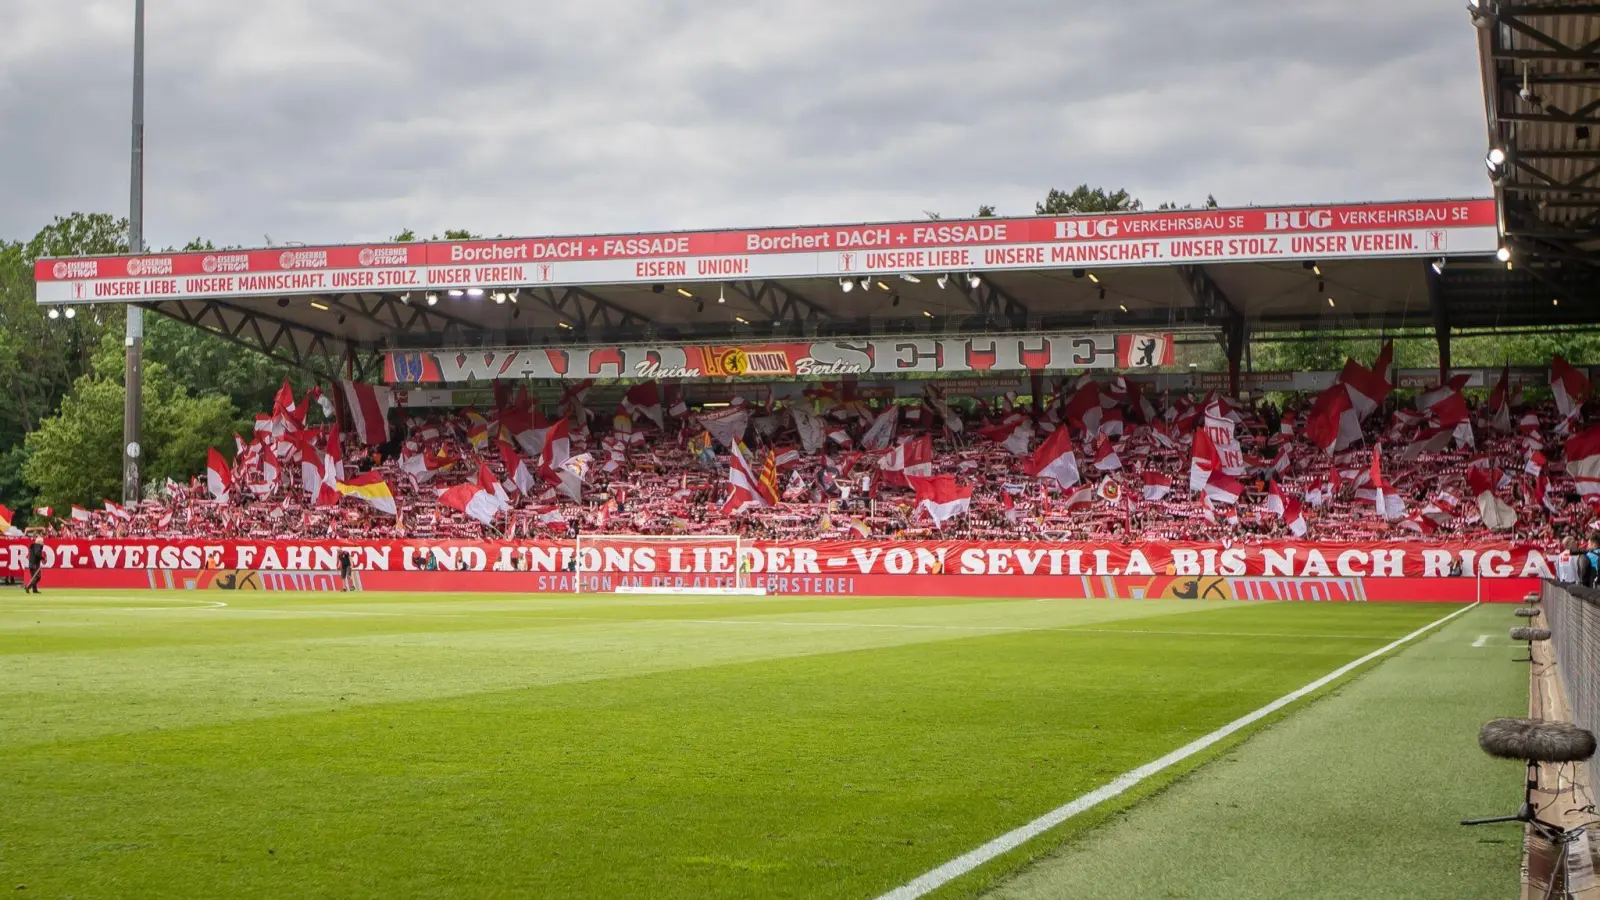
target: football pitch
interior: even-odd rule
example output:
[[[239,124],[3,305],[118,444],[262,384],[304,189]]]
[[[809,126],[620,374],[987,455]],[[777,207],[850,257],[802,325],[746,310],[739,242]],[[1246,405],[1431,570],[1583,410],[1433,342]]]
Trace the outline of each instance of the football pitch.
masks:
[[[19,897],[519,897],[872,898],[882,896],[1456,611],[1436,604],[1290,604],[1156,600],[1136,602],[914,598],[515,597],[351,594],[7,592],[0,594],[0,889]],[[980,896],[1030,861],[1116,821],[1197,765],[1252,747],[1251,733],[1339,701],[1313,702],[1324,690],[1190,755],[1031,839],[957,873],[929,897]],[[1463,640],[1438,691],[1477,692],[1472,673],[1496,672],[1495,703],[1511,704],[1518,675],[1506,651],[1489,657]],[[1504,633],[1510,613],[1483,607],[1430,634],[1485,619],[1466,630]],[[1491,797],[1513,803],[1519,771],[1509,771]],[[1514,880],[1515,852],[1509,842],[1493,849]],[[1475,767],[1472,725],[1460,758]]]

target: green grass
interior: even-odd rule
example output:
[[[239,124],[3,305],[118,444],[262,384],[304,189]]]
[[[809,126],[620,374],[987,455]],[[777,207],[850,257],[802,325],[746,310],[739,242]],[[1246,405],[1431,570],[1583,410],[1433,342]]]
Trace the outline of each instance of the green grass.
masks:
[[[1476,750],[1476,731],[1486,719],[1522,714],[1527,707],[1526,666],[1511,661],[1518,650],[1503,637],[1509,615],[1504,607],[1487,607],[1464,615],[1325,699],[1272,728],[1150,801],[1120,815],[1115,823],[1074,841],[995,891],[990,900],[1033,900],[1090,896],[1104,900],[1262,900],[1280,897],[1399,898],[1410,900],[1498,900],[1517,896],[1522,829],[1514,824],[1462,828],[1459,818],[1512,813],[1520,801],[1521,766],[1492,759]],[[1485,647],[1472,647],[1478,634],[1494,635]]]
[[[1445,614],[1440,606],[906,599],[459,598],[407,595],[81,594],[0,597],[0,890],[24,884],[27,897],[872,897]],[[1023,858],[990,867],[941,896],[970,895]],[[1069,823],[1045,841],[1069,837],[1113,814],[1108,809]],[[221,596],[227,609],[194,608],[195,598]]]

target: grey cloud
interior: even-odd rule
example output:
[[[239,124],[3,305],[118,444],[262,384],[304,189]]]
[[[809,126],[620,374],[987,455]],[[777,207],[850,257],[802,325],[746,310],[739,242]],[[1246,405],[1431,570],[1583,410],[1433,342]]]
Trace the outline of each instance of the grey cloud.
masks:
[[[166,0],[150,5],[147,235],[157,245],[203,235],[221,242],[368,240],[410,226],[424,233],[454,226],[507,234],[860,220],[968,214],[981,202],[1022,214],[1051,186],[1122,185],[1149,201],[1197,202],[1212,191],[1226,204],[1481,195],[1483,124],[1472,28],[1460,8],[1421,0],[1304,4],[1239,0],[1226,4],[1033,0],[936,0],[709,3],[600,0],[582,3],[267,0],[253,4]],[[57,212],[125,209],[130,3],[61,0],[0,9],[0,33],[12,34],[0,70],[0,236],[26,237]]]

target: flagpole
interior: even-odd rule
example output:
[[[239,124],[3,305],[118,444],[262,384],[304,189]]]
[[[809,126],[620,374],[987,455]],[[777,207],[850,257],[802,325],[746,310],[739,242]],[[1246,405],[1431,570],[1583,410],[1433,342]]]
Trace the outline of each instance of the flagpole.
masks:
[[[143,308],[136,304],[126,304],[125,309],[125,393],[124,416],[123,499],[125,503],[138,501],[142,495],[142,481],[140,468],[142,419],[142,386]],[[143,254],[143,155],[144,123],[144,0],[135,0],[134,45],[129,234],[129,252],[133,255]]]

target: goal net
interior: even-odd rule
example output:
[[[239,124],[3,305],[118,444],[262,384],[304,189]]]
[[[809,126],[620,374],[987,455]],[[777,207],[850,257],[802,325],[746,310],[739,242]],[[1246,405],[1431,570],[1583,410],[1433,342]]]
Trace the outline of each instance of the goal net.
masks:
[[[743,552],[739,535],[584,535],[577,537],[573,562],[573,588],[575,593],[728,594],[765,595],[765,589],[755,584],[750,572],[750,561]]]

